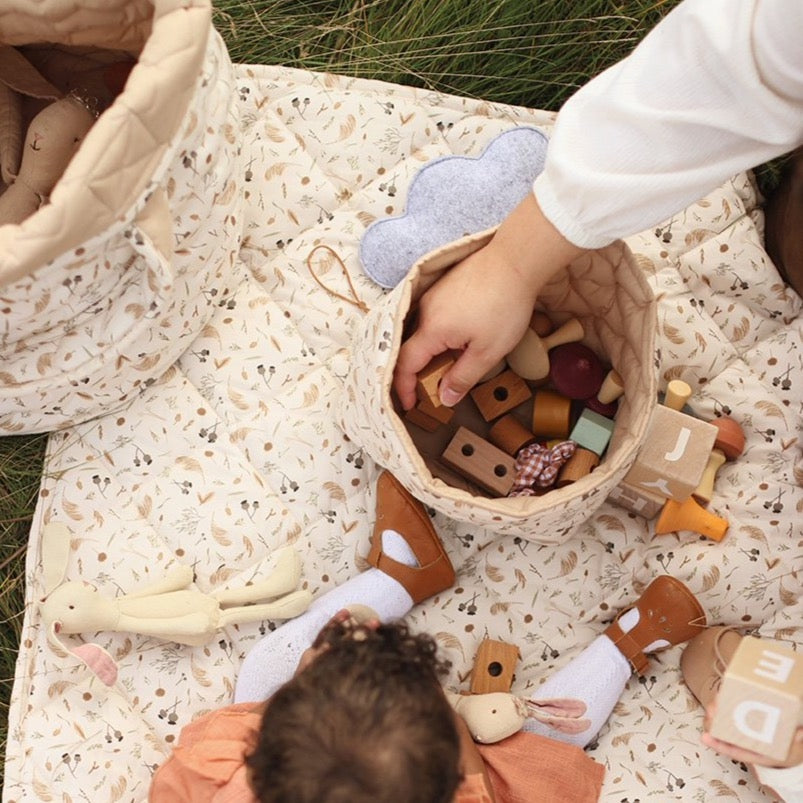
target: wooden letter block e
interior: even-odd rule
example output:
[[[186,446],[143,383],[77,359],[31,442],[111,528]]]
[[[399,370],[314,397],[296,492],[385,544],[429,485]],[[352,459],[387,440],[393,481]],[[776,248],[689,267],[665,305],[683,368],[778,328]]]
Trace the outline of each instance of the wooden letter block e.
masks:
[[[663,406],[659,405],[654,408],[644,442],[637,455],[634,463],[624,480],[628,485],[680,501],[687,499],[697,487],[708,462],[708,458],[717,435],[717,429],[713,425]]]
[[[728,666],[717,698],[716,714],[711,726],[712,736],[778,761],[786,759],[797,727],[803,723],[803,656],[773,640],[743,637]]]
[[[506,496],[511,489],[515,480],[515,459],[464,427],[459,427],[456,433],[441,456],[441,461],[449,467],[463,475],[495,496]]]

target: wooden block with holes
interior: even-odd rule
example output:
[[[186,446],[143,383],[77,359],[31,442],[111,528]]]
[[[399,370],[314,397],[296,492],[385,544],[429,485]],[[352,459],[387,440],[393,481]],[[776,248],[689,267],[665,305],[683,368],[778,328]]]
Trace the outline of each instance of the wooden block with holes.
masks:
[[[502,416],[532,397],[532,392],[526,382],[512,370],[508,370],[477,386],[469,393],[486,421],[491,421]]]
[[[795,652],[777,641],[748,637],[743,638],[728,664],[717,697],[716,711],[710,730],[713,736],[780,762],[786,759],[797,729],[803,722],[803,655]]]
[[[644,441],[631,468],[624,478],[625,483],[633,487],[662,495],[681,502],[688,498],[700,482],[717,435],[717,429],[711,424],[659,404],[654,408]]]
[[[515,479],[515,459],[464,427],[459,427],[456,433],[441,456],[441,461],[493,495],[501,497],[506,496],[511,489]]]
[[[471,676],[470,687],[471,694],[481,694],[497,692],[509,692],[512,686],[516,666],[520,656],[519,649],[514,645],[491,639],[484,639],[481,644],[476,654]]]
[[[442,406],[439,396],[439,384],[442,378],[454,364],[456,360],[447,352],[436,356],[417,376],[416,393],[420,402],[428,402],[436,408]]]

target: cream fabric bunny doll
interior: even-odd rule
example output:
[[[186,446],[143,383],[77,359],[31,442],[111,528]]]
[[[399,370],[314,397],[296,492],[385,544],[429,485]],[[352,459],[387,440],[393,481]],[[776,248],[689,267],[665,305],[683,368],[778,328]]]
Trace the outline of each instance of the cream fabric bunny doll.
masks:
[[[161,580],[131,593],[112,598],[103,597],[92,585],[81,582],[64,582],[70,548],[70,531],[64,523],[52,522],[45,526],[42,536],[42,558],[46,594],[39,602],[39,610],[51,644],[59,651],[65,649],[58,638],[59,634],[93,633],[103,630],[132,632],[193,646],[208,642],[219,628],[233,624],[294,617],[304,612],[311,602],[310,592],[298,588],[301,572],[300,558],[292,547],[283,547],[272,555],[260,569],[271,569],[265,579],[239,588],[225,589],[208,594],[190,587],[193,581],[193,569],[185,565],[176,566]],[[259,604],[248,604],[270,599],[275,601]]]

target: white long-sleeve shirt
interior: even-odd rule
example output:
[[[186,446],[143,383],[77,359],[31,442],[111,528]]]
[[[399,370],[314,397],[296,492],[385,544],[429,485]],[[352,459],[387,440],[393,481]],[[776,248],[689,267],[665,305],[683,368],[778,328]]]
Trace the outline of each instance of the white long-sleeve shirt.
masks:
[[[759,780],[773,789],[780,798],[787,803],[794,803],[803,800],[803,764],[794,767],[786,768],[768,768],[754,765],[755,772]]]
[[[645,38],[630,55],[582,87],[561,109],[549,145],[545,169],[534,183],[534,193],[545,215],[568,240],[581,247],[596,248],[661,222],[739,172],[796,148],[803,140],[803,0],[683,0]]]

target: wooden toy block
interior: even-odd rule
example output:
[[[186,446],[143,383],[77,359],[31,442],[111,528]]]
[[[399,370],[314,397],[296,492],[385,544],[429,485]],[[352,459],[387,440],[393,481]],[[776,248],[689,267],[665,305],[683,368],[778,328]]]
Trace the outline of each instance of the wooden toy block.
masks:
[[[634,463],[624,479],[629,485],[661,494],[669,498],[681,501],[687,499],[699,484],[718,431],[710,424],[661,405],[654,408],[643,444],[637,455]]]
[[[428,400],[423,401],[419,401],[416,407],[422,414],[434,419],[443,424],[449,424],[455,413],[454,409],[443,405],[437,406],[432,405]]]
[[[646,489],[640,489],[622,482],[608,494],[608,499],[618,505],[648,520],[652,519],[662,510],[667,498]]]
[[[480,645],[476,654],[471,676],[470,687],[471,694],[481,694],[497,692],[509,692],[512,686],[516,666],[520,656],[519,649],[514,645],[491,639],[484,639]]]
[[[464,427],[460,426],[441,457],[442,462],[497,497],[506,496],[511,489],[515,480],[515,460],[510,456]]]
[[[483,490],[462,475],[453,471],[435,459],[424,455],[423,458],[426,465],[433,477],[441,480],[447,485],[451,487],[460,489],[472,495],[483,495]]]
[[[716,475],[720,467],[728,460],[734,460],[743,452],[745,443],[744,433],[740,425],[733,419],[725,416],[712,420],[711,424],[717,428],[718,433],[711,453],[699,484],[693,493],[694,498],[703,505],[711,502]]]
[[[549,374],[552,385],[562,395],[572,399],[589,399],[597,394],[605,378],[605,370],[600,359],[591,348],[582,343],[574,342],[554,347],[549,354],[550,370]]]
[[[542,338],[533,329],[528,327],[523,337],[511,353],[507,355],[508,366],[524,379],[536,381],[545,378],[549,373],[550,368],[548,350],[562,344],[581,340],[584,335],[582,324],[576,319],[571,319],[550,334]]]
[[[472,389],[470,394],[485,420],[491,421],[505,414],[527,400],[532,397],[532,392],[524,380],[512,370],[507,370],[488,381]]]
[[[697,503],[694,497],[690,496],[682,502],[671,499],[667,499],[656,523],[654,533],[660,535],[686,530],[698,533],[716,541],[721,541],[730,526],[728,521],[708,511]]]
[[[440,421],[424,413],[416,407],[407,411],[404,417],[406,421],[428,432],[433,432],[441,425]]]
[[[567,439],[571,424],[571,400],[549,390],[538,390],[535,395],[532,417],[532,430],[538,437]]]
[[[688,383],[681,380],[672,380],[667,385],[663,401],[663,405],[678,412],[681,411],[688,401],[692,394],[692,390]]]
[[[600,457],[592,451],[578,447],[573,455],[560,469],[555,486],[556,488],[564,487],[573,483],[592,472],[600,462]]]
[[[435,407],[441,407],[438,389],[441,379],[455,363],[455,359],[448,353],[443,353],[433,359],[417,376],[416,393],[420,401],[428,401]]]
[[[604,452],[610,440],[615,425],[614,421],[585,408],[569,436],[580,447],[590,450],[601,457]]]
[[[489,430],[489,440],[496,446],[508,454],[515,457],[520,449],[539,440],[532,432],[522,425],[515,416],[508,414],[499,419]]]
[[[716,713],[711,724],[710,732],[713,736],[780,762],[788,756],[797,727],[803,724],[803,654],[799,654],[775,641],[747,637],[742,639],[727,667],[717,698]]]

